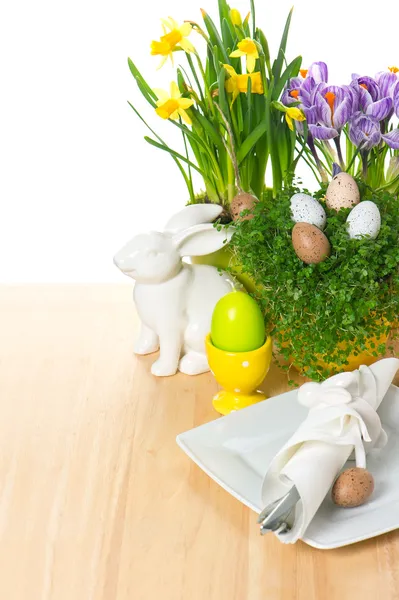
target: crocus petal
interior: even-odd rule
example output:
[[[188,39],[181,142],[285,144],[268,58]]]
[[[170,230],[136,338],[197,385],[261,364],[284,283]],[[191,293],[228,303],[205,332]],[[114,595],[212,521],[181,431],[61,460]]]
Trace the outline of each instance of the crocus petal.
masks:
[[[303,111],[306,117],[306,118],[308,125],[312,124],[316,124],[318,120],[318,110],[316,106],[314,105],[315,106],[307,107],[303,107]]]
[[[332,117],[331,108],[322,94],[318,93],[315,99],[315,104],[318,110],[319,114],[319,119],[322,124],[328,127],[332,127]]]
[[[325,84],[328,80],[328,68],[325,62],[315,62],[310,65],[308,72],[308,77],[312,77],[316,83],[325,82]]]
[[[350,140],[357,146],[367,150],[377,145],[381,139],[380,123],[373,117],[357,111],[349,121],[349,127],[348,131]]]
[[[338,130],[342,129],[343,126],[347,123],[353,112],[352,109],[352,101],[350,97],[347,97],[338,105],[334,113],[334,127]]]
[[[328,140],[337,137],[339,134],[337,130],[331,127],[327,127],[319,125],[310,124],[308,127],[310,132],[313,137],[320,140]]]
[[[283,93],[281,98],[281,102],[285,105],[289,105],[293,103],[293,102],[297,102],[298,100],[290,95],[290,90],[286,89]]]
[[[380,89],[381,97],[391,96],[393,89],[395,85],[398,80],[398,77],[396,73],[387,71],[388,72],[381,72],[376,75],[376,80]]]
[[[399,81],[398,81],[393,90],[393,100],[395,112],[396,116],[399,117]]]
[[[371,104],[369,104],[366,110],[366,114],[372,116],[380,121],[388,117],[392,113],[393,103],[392,99],[389,96]]]
[[[369,105],[373,103],[373,99],[369,91],[364,88],[360,86],[358,86],[358,93],[359,107],[360,109],[365,111]]]
[[[376,81],[372,78],[368,76],[359,77],[357,81],[360,87],[367,90],[371,96],[373,102],[377,100],[381,97],[379,87]]]
[[[396,150],[399,149],[399,129],[395,129],[386,134],[382,135],[382,137],[389,147]]]

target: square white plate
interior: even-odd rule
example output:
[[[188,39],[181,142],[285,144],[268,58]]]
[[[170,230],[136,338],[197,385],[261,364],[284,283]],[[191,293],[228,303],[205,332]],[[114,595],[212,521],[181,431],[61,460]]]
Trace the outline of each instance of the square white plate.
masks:
[[[297,403],[297,391],[291,391],[216,420],[181,434],[177,438],[177,442],[187,455],[216,482],[240,501],[259,514],[263,508],[261,504],[261,485],[269,464],[274,456],[290,437],[307,415],[307,409]],[[351,544],[399,528],[399,389],[392,384],[378,411],[388,438],[388,443],[383,450],[373,450],[368,456],[367,467],[375,478],[375,491],[370,500],[362,506],[350,509],[343,509],[334,505],[329,493],[307,530],[303,541],[316,548],[329,549]]]

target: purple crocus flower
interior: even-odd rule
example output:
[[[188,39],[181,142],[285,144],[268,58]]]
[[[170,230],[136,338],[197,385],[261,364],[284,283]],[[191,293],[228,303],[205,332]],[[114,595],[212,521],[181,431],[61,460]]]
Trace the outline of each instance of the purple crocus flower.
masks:
[[[291,79],[287,87],[282,96],[281,102],[287,106],[295,102],[301,102],[300,108],[303,109],[303,106],[310,107],[314,105],[314,96],[319,87],[326,85],[328,78],[328,69],[326,63],[322,62],[315,62],[310,65],[308,70],[304,69],[300,70],[300,76]]]
[[[307,74],[307,78],[312,78],[316,84],[323,83],[328,83],[328,68],[326,63],[322,62],[315,62],[310,65]]]
[[[380,92],[381,97],[392,97],[393,91],[395,86],[399,80],[398,72],[395,67],[391,67],[389,71],[381,72],[377,73],[375,77],[376,82],[379,86]]]
[[[390,118],[393,113],[393,101],[391,95],[391,90],[392,82],[390,77],[385,77],[385,75],[391,76],[394,73],[387,73],[385,74],[377,74],[376,79],[366,76],[360,77],[357,75],[352,75],[351,87],[357,93],[359,101],[359,109],[366,114],[374,117],[379,121]]]
[[[353,115],[349,121],[349,127],[348,131],[350,139],[355,146],[360,147],[364,151],[368,151],[379,144],[383,139],[387,144],[388,146],[394,149],[399,149],[399,129],[393,130],[385,134],[381,134],[381,128],[379,120],[376,118],[358,111]]]
[[[319,87],[315,95],[315,105],[318,111],[318,116],[319,126],[310,128],[312,135],[322,140],[331,139],[339,135],[343,127],[347,122],[357,107],[357,97],[354,91],[348,86],[324,86]]]
[[[395,86],[392,93],[393,97],[393,101],[395,113],[398,118],[399,116],[399,81],[398,81]]]

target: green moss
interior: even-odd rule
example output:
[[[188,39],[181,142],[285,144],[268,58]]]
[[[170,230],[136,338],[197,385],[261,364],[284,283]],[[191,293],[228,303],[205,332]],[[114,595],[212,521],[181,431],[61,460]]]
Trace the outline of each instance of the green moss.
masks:
[[[253,220],[238,223],[231,245],[244,270],[258,285],[256,296],[265,312],[271,333],[281,354],[288,359],[293,359],[296,366],[309,377],[319,381],[335,372],[321,367],[317,363],[318,358],[329,364],[333,363],[341,367],[348,363],[348,356],[366,351],[369,338],[379,338],[389,331],[389,324],[397,320],[399,305],[399,198],[386,193],[373,194],[370,190],[363,190],[362,197],[374,201],[380,209],[382,220],[381,230],[377,239],[351,240],[347,233],[345,223],[350,210],[344,209],[337,213],[325,207],[327,218],[325,233],[332,246],[331,256],[319,265],[306,265],[295,254],[291,241],[292,223],[290,211],[290,199],[293,193],[304,190],[293,188],[282,192],[274,202],[267,199],[258,203]],[[376,357],[387,349],[382,345],[372,350]],[[323,196],[322,190],[316,196]]]

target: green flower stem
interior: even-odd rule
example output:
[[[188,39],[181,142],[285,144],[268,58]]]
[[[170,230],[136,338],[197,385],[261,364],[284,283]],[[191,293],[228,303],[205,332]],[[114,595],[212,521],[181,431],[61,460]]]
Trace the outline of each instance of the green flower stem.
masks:
[[[344,171],[346,170],[345,165],[344,159],[343,158],[342,151],[340,143],[340,136],[339,136],[335,138],[334,139],[334,143],[336,147],[337,151],[338,158],[340,167]]]
[[[195,197],[194,192],[192,178],[191,166],[188,163],[188,178],[189,184],[188,188],[189,188],[190,201],[194,201]],[[185,149],[186,155],[187,160],[189,160],[189,155],[187,141],[184,131],[182,131],[182,135]],[[181,118],[180,120],[179,118],[180,122],[181,124]]]
[[[205,93],[208,101],[208,106],[214,118],[216,115],[214,108],[214,105],[211,92],[210,91],[206,75],[200,58],[197,52],[195,52],[195,57],[196,55],[198,65],[201,73],[202,78],[204,82],[205,89]],[[195,69],[193,65],[193,70],[195,73]]]

